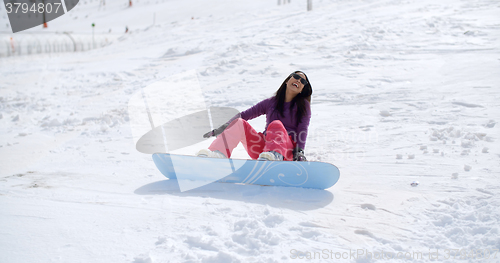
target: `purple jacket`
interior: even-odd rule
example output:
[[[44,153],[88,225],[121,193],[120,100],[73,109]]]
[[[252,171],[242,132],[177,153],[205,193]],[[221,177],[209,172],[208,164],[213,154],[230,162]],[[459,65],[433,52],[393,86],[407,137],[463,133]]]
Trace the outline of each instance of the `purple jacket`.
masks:
[[[290,113],[289,107],[292,102],[284,102],[284,118],[276,111],[274,111],[275,108],[274,97],[271,97],[260,102],[245,111],[241,112],[241,118],[245,120],[253,119],[261,115],[266,114],[266,126],[264,132],[266,131],[268,126],[271,122],[275,120],[279,120],[282,122],[288,133],[297,144],[297,146],[303,149],[305,148],[305,146],[311,115],[310,104],[306,99],[306,115],[304,115],[301,122],[297,125],[296,117],[297,109],[296,105]]]

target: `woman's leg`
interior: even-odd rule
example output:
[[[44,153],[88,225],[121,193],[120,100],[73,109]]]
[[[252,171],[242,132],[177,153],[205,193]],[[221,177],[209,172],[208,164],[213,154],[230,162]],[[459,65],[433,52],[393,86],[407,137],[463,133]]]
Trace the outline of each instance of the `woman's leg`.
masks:
[[[257,133],[250,124],[246,121],[240,118],[238,118],[231,123],[212,143],[209,148],[209,150],[213,151],[217,150],[221,152],[229,158],[231,157],[232,152],[241,141],[249,156],[253,159],[257,159],[259,155],[263,150],[265,145],[264,137],[262,133]]]
[[[271,151],[275,151],[283,155],[285,161],[293,161],[293,150],[295,146],[295,142],[291,139],[281,121],[275,120],[269,124],[266,131],[265,140],[265,146],[263,150],[265,152]]]

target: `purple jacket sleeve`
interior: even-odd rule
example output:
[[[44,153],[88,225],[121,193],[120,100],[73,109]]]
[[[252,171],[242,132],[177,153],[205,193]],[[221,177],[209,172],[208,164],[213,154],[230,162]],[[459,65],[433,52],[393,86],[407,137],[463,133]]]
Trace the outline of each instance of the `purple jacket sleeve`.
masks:
[[[262,115],[266,114],[267,110],[271,104],[272,103],[270,98],[268,98],[258,103],[250,108],[246,110],[241,113],[241,118],[248,121],[249,120],[253,119]]]
[[[311,114],[310,105],[308,101],[306,101],[306,106],[307,104],[306,111],[306,115],[302,117],[302,122],[298,125],[297,130],[298,135],[297,138],[297,146],[300,148],[304,149],[307,137],[309,124],[310,122]]]
[[[268,108],[271,104],[272,103],[270,99],[266,99],[246,110],[242,112],[237,114],[229,120],[226,124],[228,124],[228,125],[238,118],[241,118],[248,121],[248,120],[253,119],[260,116],[261,115],[266,114],[266,112]]]

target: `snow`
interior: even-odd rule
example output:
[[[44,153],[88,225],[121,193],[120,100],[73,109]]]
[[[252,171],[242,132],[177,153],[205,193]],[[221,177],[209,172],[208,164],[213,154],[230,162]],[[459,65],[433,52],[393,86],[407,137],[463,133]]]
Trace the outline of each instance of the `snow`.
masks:
[[[17,34],[70,31],[80,34],[90,34],[90,24],[96,22],[96,34],[123,33],[112,45],[89,51],[0,58],[0,248],[0,262],[292,262],[310,258],[307,262],[425,262],[438,261],[499,262],[500,189],[498,185],[500,149],[499,145],[500,95],[500,5],[496,1],[364,0],[313,0],[313,10],[307,13],[305,0],[279,6],[271,0],[240,1],[210,0],[134,1],[130,9],[125,1],[106,1],[106,6],[87,0],[59,19],[50,22],[48,30],[38,27]],[[137,117],[149,126],[144,112],[129,109],[133,97],[159,82],[174,85],[184,75],[193,84],[170,94],[164,101],[192,103],[187,108],[171,108],[154,118],[158,125],[196,109],[212,106],[236,108],[241,111],[272,95],[292,70],[306,71],[313,87],[311,123],[305,153],[310,160],[333,163],[342,171],[339,183],[324,191],[296,188],[225,184],[211,184],[181,193],[177,181],[165,179],[155,167],[150,156],[136,151]],[[265,125],[264,117],[249,122],[260,131]],[[180,150],[193,155],[202,144]],[[238,148],[234,156],[245,158],[244,149]],[[0,26],[9,22],[4,14],[0,16]],[[2,29],[1,38],[13,36]],[[476,259],[488,253],[490,259]],[[123,34],[126,25],[131,31]]]

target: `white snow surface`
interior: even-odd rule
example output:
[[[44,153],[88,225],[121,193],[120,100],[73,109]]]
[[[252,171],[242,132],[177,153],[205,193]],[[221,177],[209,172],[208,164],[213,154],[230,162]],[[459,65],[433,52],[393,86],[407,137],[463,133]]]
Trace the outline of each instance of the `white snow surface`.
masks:
[[[306,0],[278,6],[276,1],[209,0],[137,1],[129,8],[126,1],[106,1],[106,8],[99,7],[99,1],[85,0],[66,16],[49,23],[49,32],[70,30],[88,34],[90,23],[96,22],[96,31],[121,30],[129,25],[130,31],[111,46],[86,52],[0,58],[0,262],[417,262],[500,262],[500,144],[500,2],[488,0],[461,1],[453,0],[313,0],[313,11],[306,12]],[[294,70],[306,71],[313,87],[312,116],[305,152],[309,160],[333,163],[341,170],[340,182],[326,190],[229,184],[213,184],[186,192],[180,192],[176,181],[166,179],[154,166],[151,156],[136,152],[127,105],[132,96],[151,83],[186,72],[196,72],[206,105],[232,107],[241,111],[273,94],[287,75]],[[265,122],[263,117],[250,122],[260,131]],[[24,33],[44,31],[39,26]],[[244,158],[244,151],[239,147],[236,154]],[[462,250],[456,254],[447,255],[451,249]],[[2,25],[7,21],[2,12]]]

